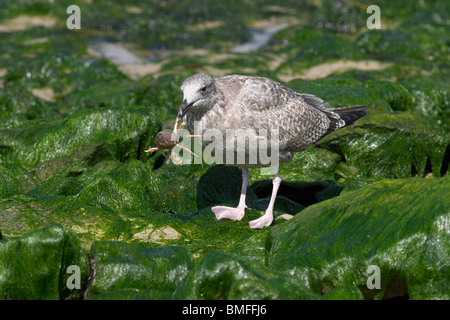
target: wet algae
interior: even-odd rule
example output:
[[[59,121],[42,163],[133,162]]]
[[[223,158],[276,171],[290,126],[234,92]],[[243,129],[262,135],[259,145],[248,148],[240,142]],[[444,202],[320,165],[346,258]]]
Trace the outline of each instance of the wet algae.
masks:
[[[367,30],[365,10],[346,1],[282,1],[276,5],[269,1],[214,2],[106,1],[0,1],[0,208],[0,296],[6,299],[386,299],[449,299],[450,261],[449,145],[448,26],[449,4],[444,1],[376,1],[382,9],[382,30]],[[267,76],[299,92],[318,95],[329,109],[354,105],[376,105],[357,124],[330,135],[279,168],[283,181],[276,201],[274,226],[260,230],[249,229],[248,222],[259,217],[268,204],[272,185],[270,171],[251,169],[246,215],[241,221],[215,220],[210,208],[216,205],[236,205],[240,194],[241,172],[235,167],[205,164],[178,165],[158,154],[145,153],[159,130],[172,127],[181,99],[179,87],[185,77],[204,70],[216,76],[233,73]],[[89,44],[97,39],[135,49],[144,69],[147,64],[160,66],[136,79],[123,68],[93,53]],[[259,52],[235,54],[229,50],[250,38],[254,28],[283,22],[290,25],[278,33]],[[362,62],[371,60],[380,64],[380,69],[341,69],[309,80],[303,76],[313,67],[346,61]],[[66,7],[78,3],[82,11],[82,30],[75,31],[65,28]],[[377,265],[381,273],[381,289],[368,289],[368,266]],[[73,279],[67,269],[74,264],[80,268],[80,288],[68,289]]]
[[[66,272],[69,266],[74,265],[78,266],[80,270],[80,279],[83,284],[87,283],[90,271],[88,255],[82,249],[78,238],[75,233],[66,229],[59,225],[53,225],[35,231],[23,236],[9,239],[1,239],[0,248],[0,254],[2,261],[0,268],[1,279],[0,288],[4,299],[16,299],[20,300],[31,299],[80,299],[82,292],[81,287],[76,290],[70,290],[67,285],[71,273]]]
[[[449,201],[445,196],[448,191],[450,180],[446,177],[435,181],[428,179],[404,179],[379,181],[367,187],[345,193],[340,196],[309,207],[284,224],[274,227],[267,240],[267,265],[275,269],[282,269],[297,278],[305,279],[311,287],[319,291],[354,284],[359,287],[365,296],[369,298],[389,297],[390,291],[396,289],[391,283],[404,283],[403,292],[396,294],[414,299],[448,299],[448,241]],[[368,265],[378,265],[382,271],[382,282],[380,291],[369,290],[366,285],[367,277],[367,269]],[[439,262],[432,260],[439,256]]]

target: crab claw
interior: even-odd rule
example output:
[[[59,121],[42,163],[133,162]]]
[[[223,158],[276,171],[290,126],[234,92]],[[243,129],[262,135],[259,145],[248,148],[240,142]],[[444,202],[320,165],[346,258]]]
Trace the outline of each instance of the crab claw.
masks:
[[[173,150],[173,148],[171,152],[172,159],[180,165],[183,165],[184,163],[178,159],[176,155]]]
[[[198,157],[198,155],[193,152],[189,149],[181,145],[177,144],[176,146],[180,147],[180,148],[189,152],[190,154],[195,156]]]
[[[158,147],[154,147],[152,148],[151,148],[147,150],[143,151],[146,152],[155,152],[160,149]]]

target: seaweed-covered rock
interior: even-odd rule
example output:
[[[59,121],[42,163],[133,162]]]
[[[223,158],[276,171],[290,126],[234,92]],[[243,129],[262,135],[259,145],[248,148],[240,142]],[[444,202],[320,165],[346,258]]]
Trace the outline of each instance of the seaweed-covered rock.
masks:
[[[296,79],[289,82],[287,86],[298,92],[313,94],[322,99],[326,107],[345,107],[355,105],[375,105],[376,109],[369,110],[369,114],[383,112],[391,112],[392,108],[388,101],[397,102],[395,98],[400,97],[404,99],[402,95],[404,88],[393,83],[389,88],[390,93],[387,93],[384,89],[372,88],[376,85],[380,86],[385,85],[385,82],[370,83],[366,84],[357,80],[339,77],[328,77],[323,79],[311,80]]]
[[[294,153],[294,157],[290,162],[280,165],[279,172],[283,181],[304,181],[327,180],[331,180],[335,179],[335,173],[337,165],[341,162],[341,155],[330,150],[323,148],[311,147],[302,152]],[[250,180],[255,181],[273,178],[273,171],[269,168],[250,170],[251,175]]]
[[[74,233],[58,225],[52,226],[37,230],[21,237],[0,239],[0,294],[3,298],[16,300],[27,299],[78,299],[82,297],[90,272],[90,267],[88,257],[85,251],[81,249],[80,242]],[[76,266],[79,271],[68,267]],[[77,280],[79,285],[77,289]]]
[[[332,290],[323,295],[322,298],[325,300],[363,300],[364,298],[363,294],[362,293],[359,289],[354,286],[343,286],[345,287],[340,287]]]
[[[0,136],[5,142],[0,156],[0,160],[9,163],[18,163],[24,166],[30,166],[62,156],[69,156],[85,144],[101,141],[108,143],[115,157],[120,160],[126,160],[132,158],[138,158],[149,145],[160,128],[160,123],[148,107],[135,107],[126,109],[109,107],[98,109],[83,109],[61,121],[54,123],[41,123],[29,122],[18,128],[0,130]]]
[[[183,286],[179,287],[174,298],[193,299],[304,299],[312,299],[318,297],[308,289],[290,278],[257,265],[252,264],[219,251],[215,251],[207,254],[195,268],[191,270],[185,281]]]
[[[402,112],[393,114],[377,114],[369,115],[364,119],[360,120],[357,126],[342,129],[324,138],[317,146],[329,149],[343,155],[346,164],[355,167],[355,176],[369,178],[405,178],[417,175],[422,177],[431,172],[436,177],[441,176],[441,169],[443,165],[445,152],[450,141],[447,134],[440,128],[432,125],[425,117],[413,112]],[[445,167],[442,172],[446,171]]]
[[[5,235],[9,236],[21,236],[34,230],[57,223],[72,231],[76,232],[84,249],[88,249],[93,241],[103,239],[130,239],[133,235],[132,231],[135,225],[122,218],[115,212],[108,208],[95,204],[91,204],[77,200],[74,196],[50,196],[28,197],[21,195],[0,201],[0,218],[2,222],[2,229]],[[69,188],[68,183],[64,186]]]
[[[355,60],[368,59],[358,50],[354,50],[354,45],[352,40],[347,37],[309,26],[302,25],[298,25],[286,29],[276,34],[272,40],[269,48],[280,54],[286,54],[287,58],[285,62],[281,63],[277,71],[283,74],[288,74],[301,71],[305,68],[318,64],[339,59],[348,60]]]
[[[450,237],[448,235],[450,204],[447,196],[450,185],[450,177],[427,179],[413,178],[402,180],[384,180],[356,190],[344,192],[342,195],[307,208],[290,220],[278,226],[274,226],[268,236],[267,251],[267,263],[270,268],[286,272],[296,278],[303,279],[306,284],[316,292],[326,292],[334,288],[350,285],[355,285],[361,290],[366,298],[408,297],[414,299],[448,299]],[[380,270],[380,289],[369,289],[367,285],[368,278],[373,274],[367,271],[370,265],[378,266]]]
[[[175,290],[182,282],[189,271],[193,266],[192,256],[186,249],[179,247],[149,248],[120,242],[95,242],[91,248],[91,256],[94,261],[96,270],[95,277],[88,293],[88,299],[133,299],[139,298],[150,299],[170,299]]]
[[[49,103],[36,97],[30,92],[28,91],[26,86],[13,83],[5,85],[0,92],[0,127],[5,128],[19,126],[22,122],[35,119],[49,118],[51,114],[51,108]]]
[[[142,88],[136,83],[120,72],[114,64],[108,60],[99,60],[94,62],[87,67],[79,71],[78,74],[72,74],[72,78],[76,76],[77,81],[73,83],[69,93],[62,98],[63,102],[67,104],[76,103],[79,108],[90,108],[112,106],[132,106],[138,104]]]
[[[370,110],[368,115],[358,121],[357,125],[345,128],[329,135],[315,145],[317,147],[327,149],[341,156],[345,164],[339,164],[334,167],[337,174],[342,176],[342,169],[347,172],[354,171],[349,175],[344,174],[344,180],[350,176],[384,178],[404,178],[416,175],[423,176],[427,173],[432,172],[434,176],[440,176],[442,172],[446,172],[447,168],[442,168],[445,151],[450,142],[446,129],[446,120],[441,115],[441,106],[446,104],[445,100],[434,101],[440,97],[429,95],[424,104],[438,106],[430,109],[421,107],[423,103],[418,101],[416,95],[420,95],[417,90],[409,90],[401,85],[386,81],[367,81],[363,83],[355,80],[327,78],[313,81],[295,80],[290,82],[289,86],[298,91],[312,93],[325,100],[325,104],[330,107],[341,107],[351,105],[375,105],[376,107]],[[422,110],[419,115],[418,109]]]
[[[137,160],[133,160],[124,164],[114,161],[107,161],[101,162],[83,175],[78,180],[83,187],[77,198],[81,200],[106,206],[116,211],[148,211],[169,212],[176,213],[191,212],[197,209],[195,201],[195,189],[192,184],[195,184],[195,178],[184,175],[175,175],[176,171],[182,172],[188,170],[188,167],[171,166],[169,170],[162,169],[154,172],[149,165]]]
[[[282,181],[277,194],[276,204],[274,208],[278,211],[290,214],[295,214],[308,206],[316,203],[339,195],[344,188],[343,186],[337,186],[335,182],[331,180],[326,181],[301,182]],[[249,188],[258,196],[259,200],[249,204],[264,211],[268,205],[273,187],[272,180],[264,180],[253,183]]]
[[[314,293],[303,285],[295,281],[291,277],[285,276],[283,277],[278,277],[266,279],[262,278],[258,279],[246,278],[235,279],[231,286],[228,296],[228,300],[307,300],[320,299],[320,295]]]
[[[4,167],[0,165],[0,199],[9,197],[16,194],[20,194],[24,193],[23,187],[22,186],[16,177],[11,171]]]
[[[150,164],[135,160],[124,163],[112,160],[104,160],[93,166],[77,164],[73,165],[24,194],[19,183],[9,171],[5,171],[9,182],[4,199],[0,199],[0,216],[3,231],[9,236],[18,236],[49,224],[58,223],[71,230],[76,231],[79,235],[84,247],[88,248],[94,240],[130,240],[134,242],[157,243],[161,244],[181,238],[180,228],[188,230],[193,226],[186,222],[182,223],[181,216],[197,209],[195,197],[196,192],[195,185],[198,178],[195,170],[189,174],[190,167],[184,166],[168,166],[153,172]]]
[[[316,27],[327,29],[336,32],[354,32],[362,28],[366,27],[366,20],[369,15],[365,15],[363,10],[352,3],[346,2],[328,0],[324,0],[319,8],[317,8],[317,12],[313,23]]]
[[[448,61],[445,56],[448,56],[448,48],[445,42],[445,29],[441,26],[432,26],[424,24],[417,24],[416,21],[394,30],[379,30],[375,32],[368,31],[360,35],[357,40],[358,46],[364,51],[369,53],[374,56],[388,60],[392,60],[411,65],[419,64],[430,69],[438,68],[442,65],[448,65]]]
[[[180,74],[169,74],[167,75],[162,75],[156,79],[151,75],[143,77],[139,81],[139,85],[143,88],[138,102],[142,105],[151,105],[153,110],[161,122],[168,121],[173,125],[179,106],[181,103],[180,91],[179,87],[186,77]]]

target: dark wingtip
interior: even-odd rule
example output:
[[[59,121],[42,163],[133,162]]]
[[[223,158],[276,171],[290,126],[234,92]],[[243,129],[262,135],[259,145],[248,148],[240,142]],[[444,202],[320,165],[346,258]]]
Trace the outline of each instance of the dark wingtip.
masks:
[[[345,122],[345,126],[353,125],[355,121],[368,114],[367,109],[370,109],[375,107],[375,105],[371,105],[369,106],[354,106],[350,107],[340,108],[333,109],[334,112],[338,114],[341,119]]]

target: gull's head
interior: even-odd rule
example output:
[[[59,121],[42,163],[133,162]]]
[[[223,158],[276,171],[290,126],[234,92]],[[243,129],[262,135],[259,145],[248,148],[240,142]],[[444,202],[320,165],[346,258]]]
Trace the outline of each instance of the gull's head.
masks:
[[[181,119],[189,111],[193,113],[198,113],[203,114],[213,107],[217,101],[218,95],[214,78],[205,73],[199,73],[187,78],[182,84],[181,87],[183,94],[183,102],[179,109],[178,118]]]

